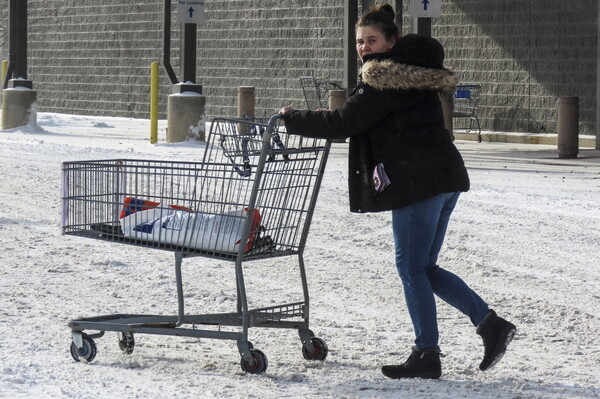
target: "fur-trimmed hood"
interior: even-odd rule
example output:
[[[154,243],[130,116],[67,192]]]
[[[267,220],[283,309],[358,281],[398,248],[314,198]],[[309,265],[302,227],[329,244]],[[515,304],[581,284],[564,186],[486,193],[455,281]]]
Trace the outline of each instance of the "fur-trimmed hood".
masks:
[[[365,62],[361,70],[363,82],[376,89],[381,90],[389,89],[408,90],[414,89],[441,92],[453,92],[457,83],[457,79],[452,71],[447,69],[429,68],[396,62],[392,59],[385,59],[381,60],[376,59]]]
[[[444,113],[438,92],[452,92],[456,84],[454,73],[444,67],[444,52],[441,44],[432,38],[409,34],[399,39],[391,52],[366,54],[363,58],[362,81],[342,107],[329,112],[290,110],[284,113],[285,125],[288,133],[331,139],[350,137],[348,155],[350,209],[354,212],[375,212],[398,209],[442,194],[469,190],[469,177],[462,158],[445,127]],[[373,183],[373,172],[377,165],[383,165],[391,183],[383,192],[375,191]]]

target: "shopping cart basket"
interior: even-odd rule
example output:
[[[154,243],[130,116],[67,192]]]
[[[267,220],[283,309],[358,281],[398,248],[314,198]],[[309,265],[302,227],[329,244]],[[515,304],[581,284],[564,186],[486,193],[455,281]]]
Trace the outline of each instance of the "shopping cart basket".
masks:
[[[292,328],[298,330],[304,357],[309,360],[324,360],[328,353],[327,344],[309,329],[309,299],[303,253],[330,146],[327,140],[308,138],[286,134],[277,115],[267,121],[220,118],[213,120],[202,162],[185,162],[123,159],[67,162],[63,163],[62,233],[71,235],[174,252],[178,310],[175,316],[127,314],[118,314],[75,319],[67,323],[72,332],[71,355],[77,361],[93,361],[97,351],[94,339],[102,337],[106,331],[118,332],[120,349],[127,354],[133,353],[135,334],[140,333],[236,340],[243,370],[254,374],[265,372],[268,358],[248,341],[248,329],[252,327]],[[181,267],[183,258],[196,256],[235,262],[237,310],[229,313],[185,315]],[[247,261],[297,255],[303,297],[302,301],[255,309],[248,309],[242,264]]]

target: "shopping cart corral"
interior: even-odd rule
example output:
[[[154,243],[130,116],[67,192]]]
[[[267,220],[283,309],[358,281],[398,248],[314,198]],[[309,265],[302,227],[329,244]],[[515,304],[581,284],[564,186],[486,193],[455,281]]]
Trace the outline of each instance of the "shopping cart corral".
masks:
[[[62,230],[63,234],[174,252],[178,310],[175,315],[112,314],[71,320],[68,324],[72,332],[71,356],[77,361],[93,361],[97,351],[94,339],[102,337],[107,330],[119,334],[119,346],[124,353],[131,354],[135,345],[134,334],[152,334],[236,340],[241,357],[241,368],[248,373],[263,373],[267,367],[267,357],[248,340],[248,329],[255,327],[289,328],[298,330],[304,358],[310,360],[324,360],[328,353],[327,344],[309,329],[309,296],[303,254],[330,146],[330,141],[286,134],[278,115],[267,121],[221,118],[213,120],[202,162],[185,162],[123,159],[67,162],[63,163]],[[232,268],[237,294],[237,308],[230,313],[189,315],[185,313],[182,274],[182,260],[189,257],[200,257],[230,261],[236,265]],[[243,262],[283,256],[297,257],[303,298],[280,305],[249,309],[244,281]],[[293,271],[296,262],[290,262]]]

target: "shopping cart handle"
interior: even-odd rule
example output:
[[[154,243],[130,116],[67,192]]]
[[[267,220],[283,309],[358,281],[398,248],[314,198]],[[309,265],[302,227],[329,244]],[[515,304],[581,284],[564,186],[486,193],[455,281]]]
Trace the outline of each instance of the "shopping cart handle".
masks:
[[[269,121],[269,125],[274,126],[275,122],[279,119],[281,119],[284,117],[278,114],[276,114],[272,116]]]
[[[289,160],[289,156],[286,151],[286,147],[281,140],[278,132],[274,129],[277,120],[284,118],[280,115],[276,114],[270,118],[269,122],[269,126],[266,130],[271,132],[271,136],[270,138],[273,142],[273,144],[281,150],[283,150],[283,158],[287,161]],[[272,161],[276,156],[272,154],[268,161]]]

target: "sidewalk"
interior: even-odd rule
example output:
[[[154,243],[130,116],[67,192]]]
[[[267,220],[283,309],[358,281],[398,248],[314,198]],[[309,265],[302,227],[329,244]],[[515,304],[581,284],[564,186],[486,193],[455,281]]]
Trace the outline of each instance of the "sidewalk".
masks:
[[[481,131],[482,141],[487,142],[517,143],[526,144],[543,144],[557,146],[558,135],[555,133],[521,133],[507,132]],[[468,131],[460,129],[454,129],[454,135],[457,140],[468,140],[477,141],[477,135],[475,131]],[[590,135],[579,135],[579,148],[587,148],[594,149],[596,145],[596,136]]]
[[[462,155],[468,167],[497,169],[520,170],[547,171],[558,173],[569,173],[600,174],[600,150],[594,149],[595,137],[591,136],[584,137],[589,145],[594,138],[592,146],[584,148],[580,145],[577,158],[569,159],[563,159],[559,158],[555,135],[550,134],[542,135],[523,133],[482,132],[482,143],[477,143],[477,134],[455,132],[455,143]],[[347,157],[348,140],[344,143],[334,143],[332,147],[332,156],[337,157]]]
[[[502,167],[508,169],[518,169],[549,170],[557,172],[570,172],[600,174],[600,151],[592,147],[584,148],[580,147],[576,158],[570,159],[559,159],[558,148],[554,137],[554,143],[548,144],[540,144],[533,140],[527,140],[528,137],[535,137],[535,135],[521,134],[520,139],[512,141],[517,134],[505,134],[494,132],[492,136],[482,132],[483,142],[477,143],[475,134],[465,140],[463,135],[456,135],[455,143],[461,152],[467,165],[482,167]],[[496,141],[490,141],[485,138],[491,139],[500,138]]]

